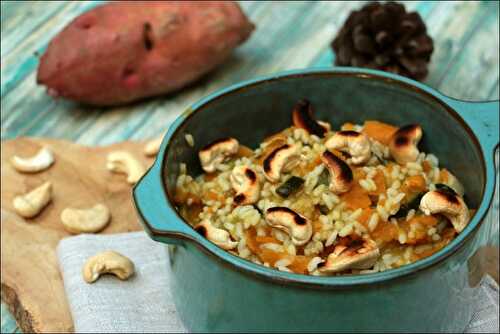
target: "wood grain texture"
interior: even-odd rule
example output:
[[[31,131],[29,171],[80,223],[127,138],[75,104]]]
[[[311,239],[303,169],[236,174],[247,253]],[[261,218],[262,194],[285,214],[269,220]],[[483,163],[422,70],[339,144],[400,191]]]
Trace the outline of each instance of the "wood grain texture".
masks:
[[[106,169],[106,157],[109,152],[117,150],[125,150],[130,152],[146,166],[150,165],[154,159],[144,157],[142,142],[124,142],[110,146],[90,148],[66,141],[29,138],[19,138],[2,142],[1,179],[1,266],[2,270],[1,283],[2,300],[6,302],[22,329],[29,332],[50,332],[71,331],[73,326],[57,262],[56,247],[61,239],[70,235],[64,229],[60,220],[60,213],[65,207],[87,208],[99,203],[105,204],[111,211],[111,222],[101,233],[114,233],[141,230],[131,198],[131,186],[126,181],[126,176],[112,173]],[[14,212],[12,205],[13,198],[36,187],[48,180],[53,184],[53,200],[37,217],[30,219],[23,219]],[[8,161],[13,155],[31,156],[42,146],[48,146],[55,155],[56,163],[47,170],[36,174],[22,174],[17,172]]]
[[[220,88],[239,81],[287,69],[326,66],[331,66],[335,56],[329,48],[329,44],[351,10],[361,7],[365,1],[305,2],[293,2],[245,1],[241,3],[244,11],[258,27],[249,41],[236,51],[233,57],[219,69],[199,82],[177,94],[161,97],[127,107],[111,109],[104,112],[98,109],[83,108],[63,100],[54,100],[46,95],[44,89],[35,83],[35,73],[38,62],[35,52],[42,53],[51,38],[67,23],[80,13],[100,3],[102,1],[69,2],[63,1],[45,3],[35,2],[2,1],[1,6],[1,139],[8,139],[23,135],[62,138],[89,145],[103,145],[129,139],[142,139],[156,136],[166,130],[171,122],[186,108],[200,98]],[[499,6],[497,1],[474,2],[470,1],[403,1],[408,9],[415,10],[421,14],[435,43],[435,49],[425,83],[455,98],[474,100],[499,99],[499,59],[498,46]],[[498,245],[498,183],[492,210],[486,219],[497,228],[496,241]],[[10,332],[15,325],[4,327],[2,322],[2,332]]]

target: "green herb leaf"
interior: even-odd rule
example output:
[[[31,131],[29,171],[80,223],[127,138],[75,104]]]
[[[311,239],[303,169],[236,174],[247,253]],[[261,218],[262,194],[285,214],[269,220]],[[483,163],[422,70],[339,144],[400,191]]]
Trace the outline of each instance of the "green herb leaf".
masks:
[[[322,172],[318,177],[317,186],[322,184],[328,186],[330,183],[330,175],[329,171],[325,168]]]
[[[409,202],[400,206],[400,208],[397,213],[389,217],[389,219],[391,218],[395,218],[397,219],[406,217],[409,211],[413,209],[414,210],[418,210],[419,208],[420,202],[425,193],[426,192],[422,192],[417,195]]]
[[[294,193],[295,193],[300,190],[300,189],[304,183],[304,179],[300,178],[301,177],[292,176],[284,183],[277,188],[276,191],[277,194],[284,198],[287,198]]]
[[[456,194],[456,192],[452,188],[445,184],[435,184],[436,189],[444,193],[455,196]]]

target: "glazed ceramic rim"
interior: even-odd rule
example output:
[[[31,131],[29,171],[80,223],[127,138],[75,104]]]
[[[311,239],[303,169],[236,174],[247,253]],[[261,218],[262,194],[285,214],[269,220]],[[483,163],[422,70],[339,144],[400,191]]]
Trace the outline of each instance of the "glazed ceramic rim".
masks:
[[[168,206],[182,223],[186,225],[194,233],[170,232],[156,230],[142,217],[144,222],[151,231],[153,235],[164,236],[193,242],[206,253],[220,260],[225,264],[235,269],[280,283],[293,284],[311,287],[343,288],[353,286],[380,283],[414,274],[430,267],[441,264],[449,257],[461,249],[481,225],[492,201],[496,175],[489,159],[485,159],[486,154],[494,154],[494,152],[486,152],[468,123],[462,117],[459,112],[447,104],[445,100],[460,102],[466,102],[448,97],[423,84],[401,76],[376,70],[352,68],[338,67],[334,68],[321,68],[297,70],[293,70],[256,78],[232,85],[209,95],[203,98],[194,104],[173,122],[164,138],[155,164],[159,168],[161,187]],[[164,177],[164,166],[166,159],[166,152],[170,151],[171,140],[189,119],[208,103],[215,100],[244,89],[250,89],[254,86],[298,76],[322,76],[345,76],[382,81],[403,87],[418,93],[442,106],[463,128],[468,133],[469,137],[481,154],[481,164],[485,177],[480,204],[478,209],[465,229],[451,242],[439,251],[430,256],[407,265],[377,273],[339,276],[314,276],[285,272],[259,265],[223,250],[197,233],[179,214],[166,189],[167,182]],[[138,212],[142,215],[138,207]]]

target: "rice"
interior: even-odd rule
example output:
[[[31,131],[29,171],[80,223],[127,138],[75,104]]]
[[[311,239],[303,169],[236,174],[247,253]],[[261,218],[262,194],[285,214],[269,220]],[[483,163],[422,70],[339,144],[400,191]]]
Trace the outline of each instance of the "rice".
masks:
[[[271,250],[277,252],[281,252],[283,251],[283,247],[281,245],[274,243],[265,243],[260,246],[262,249],[266,249]]]
[[[307,266],[307,269],[310,273],[315,271],[318,265],[319,264],[325,261],[320,257],[313,257],[309,262]]]
[[[377,213],[373,213],[371,216],[369,221],[368,222],[368,227],[370,231],[374,231],[376,228],[378,224],[379,219],[379,215]]]
[[[335,231],[332,231],[325,243],[325,247],[326,245],[327,247],[333,244],[335,241],[338,235],[338,231],[334,230]]]
[[[194,139],[192,135],[188,133],[189,134],[185,134],[185,139],[188,144],[190,147],[194,147]]]
[[[273,265],[277,268],[284,267],[290,266],[289,265],[293,262],[290,259],[286,258],[283,259],[279,260]]]
[[[347,225],[340,230],[338,234],[340,237],[344,237],[350,235],[353,231],[353,226],[354,225],[351,224]]]
[[[409,221],[415,216],[415,212],[417,212],[413,209],[409,210],[408,212],[405,220],[408,221]]]
[[[326,148],[325,143],[335,132],[330,130],[323,139],[300,128],[292,127],[284,130],[274,138],[295,146],[300,156],[297,164],[280,172],[278,180],[271,182],[265,173],[262,162],[264,155],[269,155],[269,145],[276,145],[271,139],[262,143],[250,154],[230,156],[216,165],[216,171],[210,174],[200,175],[195,178],[188,174],[186,163],[180,163],[176,185],[175,200],[181,215],[193,226],[207,220],[212,226],[221,230],[218,234],[220,238],[228,237],[237,244],[230,252],[257,264],[287,272],[295,271],[298,263],[303,263],[301,274],[305,271],[311,275],[327,275],[318,270],[318,265],[324,262],[334,250],[342,250],[338,245],[349,245],[355,240],[372,240],[378,249],[379,255],[368,269],[349,269],[339,274],[369,274],[399,267],[438,250],[443,239],[450,238],[443,233],[452,226],[447,220],[437,217],[437,223],[433,225],[421,222],[424,213],[417,207],[407,208],[406,206],[416,194],[408,192],[408,177],[420,175],[424,178],[426,191],[435,190],[436,184],[441,182],[439,161],[435,155],[420,152],[416,160],[400,165],[392,161],[389,147],[370,137],[371,156],[365,164],[358,166],[352,164],[350,159],[345,159],[354,177],[351,188],[347,193],[335,193],[332,189],[332,175],[319,158]],[[255,172],[258,185],[254,202],[242,204],[235,200],[236,192],[231,176],[235,166],[246,166]],[[266,220],[266,211],[274,206],[287,208],[304,217],[310,229],[292,232],[290,224],[279,229],[271,227]],[[300,177],[304,182],[287,197],[282,197],[279,189],[291,176]],[[195,143],[192,134],[186,134],[184,138],[190,147],[194,147]],[[363,195],[348,196],[353,188]],[[352,252],[339,251],[341,256],[348,254],[357,254],[354,249]],[[386,185],[379,190],[379,176]],[[301,241],[305,233],[311,233],[307,240]],[[362,125],[354,125],[354,129],[361,130]]]

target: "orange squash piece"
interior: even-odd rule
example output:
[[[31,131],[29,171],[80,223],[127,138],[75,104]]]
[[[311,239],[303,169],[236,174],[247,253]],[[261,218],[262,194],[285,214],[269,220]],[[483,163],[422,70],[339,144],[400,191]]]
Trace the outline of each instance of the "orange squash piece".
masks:
[[[207,198],[210,200],[217,200],[215,201],[219,200],[219,195],[215,192],[210,190],[207,194]]]
[[[447,170],[448,169],[441,169],[440,172],[439,177],[439,181],[442,183],[446,184],[448,182],[449,174]]]
[[[205,181],[209,182],[210,181],[211,181],[216,178],[218,174],[216,173],[205,173],[203,177]]]
[[[363,179],[366,177],[366,172],[360,167],[351,167],[351,169],[353,173],[353,179],[356,181]]]
[[[375,240],[380,240],[384,242],[389,242],[393,240],[397,240],[399,235],[398,227],[393,224],[389,222],[381,221],[380,220],[375,229],[375,230],[371,232],[371,237]]]
[[[374,177],[373,176],[373,180],[377,188],[376,189],[376,190],[368,192],[369,195],[379,195],[383,193],[385,193],[386,189],[385,177],[383,172],[379,170],[378,170]]]
[[[392,136],[398,129],[398,128],[389,124],[377,121],[371,120],[367,120],[364,124],[363,130],[362,132],[373,139],[374,139],[385,145],[388,145]]]
[[[432,169],[432,166],[429,161],[425,160],[422,162],[422,166],[425,173],[429,173]]]
[[[259,245],[257,241],[256,240],[256,231],[254,227],[251,227],[245,231],[246,244],[249,249],[252,253],[257,254],[259,250]]]
[[[315,220],[312,225],[313,225],[313,233],[315,233],[321,231],[322,229],[323,224],[318,220]]]
[[[253,150],[246,146],[240,144],[239,147],[238,151],[236,154],[237,157],[250,157],[254,154]]]
[[[340,196],[341,200],[345,202],[348,209],[353,210],[360,208],[369,208],[371,204],[371,201],[367,192],[360,186],[358,182],[354,182],[353,186],[349,192],[345,193]]]
[[[293,262],[287,267],[295,273],[302,274],[308,274],[308,272],[307,268],[308,264],[312,258],[312,257],[301,255],[295,255],[297,256],[293,256]]]
[[[420,175],[413,175],[415,176],[410,176],[404,180],[402,187],[402,191],[407,194],[415,193],[419,193],[425,191],[426,189],[426,183],[424,177]]]
[[[182,189],[177,189],[176,193],[174,196],[174,202],[178,205],[185,204],[190,198],[193,204],[198,204],[202,203],[201,199],[195,194],[194,194],[190,192],[183,191]]]
[[[350,131],[354,130],[354,124],[349,122],[344,123],[341,127],[341,130],[344,131]]]
[[[361,215],[358,217],[357,221],[367,228],[368,228],[368,221],[373,213],[373,209],[369,208],[364,208]]]
[[[278,261],[289,256],[287,253],[281,252],[276,252],[272,250],[264,248],[265,249],[260,249],[258,253],[257,254],[259,258],[260,258],[262,262],[266,262],[270,264],[272,267]]]
[[[299,169],[296,170],[296,172],[300,175],[298,176],[303,176],[310,172],[311,171],[317,166],[322,163],[321,159],[319,154],[315,156],[315,158],[305,164],[305,165],[302,169],[299,164]]]
[[[203,208],[203,205],[200,203],[195,203],[189,206],[184,206],[186,214],[185,218],[190,222],[194,222],[198,217],[198,215],[202,212]]]
[[[433,254],[437,252],[447,245],[453,238],[455,236],[456,232],[453,228],[448,227],[443,230],[442,235],[442,240],[434,244],[432,248],[423,252],[419,254],[415,254],[414,256],[414,260],[419,260],[432,255]]]
[[[439,221],[435,216],[429,215],[430,216],[424,215],[415,215],[410,221],[410,223],[415,222],[417,222],[424,226],[431,227],[436,226]]]
[[[260,247],[262,244],[269,243],[274,243],[281,244],[281,242],[272,236],[257,236],[256,230],[253,226],[245,231],[246,243],[248,248],[254,253],[258,255],[261,251]]]
[[[256,235],[255,240],[259,245],[267,243],[276,243],[281,244],[281,242],[272,236],[257,236]]]

